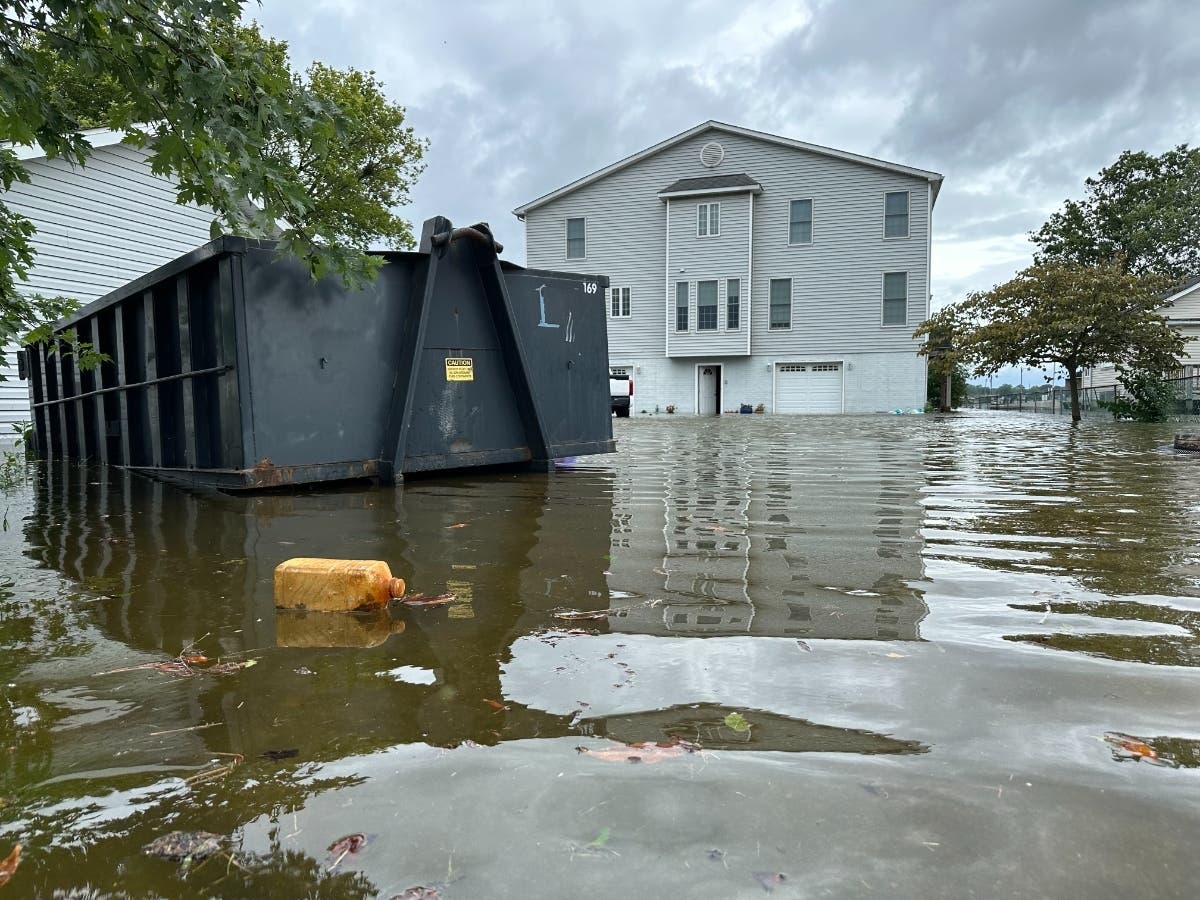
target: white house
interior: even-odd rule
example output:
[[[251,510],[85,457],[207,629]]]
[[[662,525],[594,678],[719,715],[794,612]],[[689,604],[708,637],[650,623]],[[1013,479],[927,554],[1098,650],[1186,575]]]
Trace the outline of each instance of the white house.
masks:
[[[74,166],[62,159],[47,159],[40,147],[14,147],[31,179],[29,184],[16,183],[4,196],[5,203],[31,221],[38,229],[32,240],[37,259],[22,289],[25,293],[72,297],[85,304],[208,241],[212,213],[196,206],[177,204],[174,181],[151,174],[147,152],[121,143],[123,133],[98,129],[84,133],[93,150],[85,166]],[[26,382],[18,380],[14,347],[5,347],[8,366],[0,370],[8,379],[0,382],[0,438],[9,435],[12,423],[30,420]]]
[[[1181,360],[1181,376],[1187,378],[1200,378],[1200,274],[1186,280],[1164,299],[1164,305],[1159,311],[1178,332],[1187,340]],[[1110,388],[1117,383],[1117,373],[1114,365],[1108,364],[1089,369],[1082,378],[1082,386],[1089,388]]]
[[[717,122],[708,121],[533,200],[513,210],[526,223],[527,265],[608,275],[612,286],[606,297],[610,364],[631,374],[635,384],[634,411],[713,414],[761,404],[767,412],[858,413],[924,405],[927,370],[911,332],[928,314],[932,211],[943,175]]]

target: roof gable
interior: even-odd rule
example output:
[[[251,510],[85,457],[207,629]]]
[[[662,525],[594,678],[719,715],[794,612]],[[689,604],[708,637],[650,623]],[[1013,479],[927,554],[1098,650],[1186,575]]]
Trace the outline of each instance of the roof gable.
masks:
[[[522,205],[512,211],[520,219],[528,212],[595,182],[674,146],[706,132],[713,131],[740,136],[884,170],[908,175],[930,182],[931,201],[935,202],[944,176],[938,173],[893,163],[878,159],[710,120],[618,161]]]

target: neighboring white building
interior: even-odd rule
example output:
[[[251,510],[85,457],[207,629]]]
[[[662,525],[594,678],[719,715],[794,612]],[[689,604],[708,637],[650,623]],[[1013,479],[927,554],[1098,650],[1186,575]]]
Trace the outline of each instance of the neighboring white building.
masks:
[[[767,412],[858,413],[924,406],[927,370],[911,333],[928,315],[932,209],[944,176],[936,173],[709,121],[514,209],[526,225],[527,265],[608,275],[612,286],[606,297],[610,364],[631,374],[635,385],[634,411],[712,414],[762,404]]]
[[[151,174],[147,152],[121,143],[123,133],[106,130],[84,132],[93,150],[85,166],[74,166],[60,158],[48,160],[40,148],[20,147],[14,148],[31,178],[28,184],[16,183],[4,196],[5,203],[34,223],[38,231],[33,238],[36,260],[22,289],[24,293],[71,297],[85,304],[208,241],[212,213],[194,205],[178,205],[174,181]],[[0,381],[0,439],[9,435],[12,423],[30,420],[26,382],[18,380],[14,346],[6,348],[8,366],[0,370],[9,380]]]
[[[1187,341],[1181,360],[1181,377],[1200,378],[1200,274],[1188,279],[1171,294],[1165,297],[1164,306],[1159,310]],[[1117,383],[1117,373],[1114,365],[1106,364],[1087,371],[1082,378],[1082,386],[1086,388],[1110,388]]]

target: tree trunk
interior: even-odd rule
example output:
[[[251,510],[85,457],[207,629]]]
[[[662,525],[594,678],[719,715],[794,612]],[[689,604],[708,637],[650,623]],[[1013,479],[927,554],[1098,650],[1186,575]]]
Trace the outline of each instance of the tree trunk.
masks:
[[[948,413],[952,411],[952,397],[953,371],[947,371],[942,378],[939,412],[944,413]]]
[[[1074,366],[1067,367],[1070,389],[1071,400],[1072,422],[1078,422],[1081,420],[1080,402],[1080,373],[1078,367]]]

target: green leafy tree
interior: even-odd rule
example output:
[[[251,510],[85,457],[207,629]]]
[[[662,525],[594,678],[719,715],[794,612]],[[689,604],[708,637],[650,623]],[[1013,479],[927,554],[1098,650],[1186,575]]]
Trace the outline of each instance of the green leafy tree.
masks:
[[[3,203],[3,191],[28,177],[11,147],[39,145],[47,156],[84,165],[91,150],[81,130],[94,125],[125,131],[127,141],[148,151],[151,170],[177,180],[179,201],[209,207],[214,213],[212,232],[278,239],[282,250],[302,259],[314,277],[335,273],[353,285],[371,277],[380,261],[364,252],[377,240],[398,248],[412,246],[412,226],[396,213],[422,169],[426,144],[405,123],[405,109],[389,102],[373,74],[314,65],[303,75],[291,70],[285,44],[264,38],[255,27],[239,23],[245,0],[9,0],[0,10],[0,340],[21,336],[64,308],[64,301],[26,298],[18,288],[34,263],[33,224]]]
[[[951,410],[942,406],[942,394],[945,372],[934,366],[931,360],[927,374],[927,402],[936,407],[942,412],[947,412]],[[967,371],[961,364],[953,367],[949,372],[951,379],[951,397],[950,408],[958,408],[968,396]]]
[[[1185,342],[1158,311],[1164,279],[1128,273],[1120,259],[1092,265],[1056,260],[1037,263],[987,292],[976,292],[934,314],[914,332],[919,338],[947,328],[955,329],[957,356],[981,376],[993,373],[1005,366],[1061,364],[1069,378],[1073,421],[1080,420],[1079,393],[1081,370],[1111,361],[1123,367],[1164,374],[1177,366]],[[927,353],[931,343],[927,341],[920,352]]]
[[[1200,272],[1200,148],[1191,148],[1184,144],[1157,156],[1143,152],[1124,151],[1115,162],[1085,182],[1086,192],[1083,201],[1070,200],[1030,237],[1037,246],[1036,263],[1058,258],[1088,265],[1121,258],[1130,273],[1163,275],[1173,284]]]

